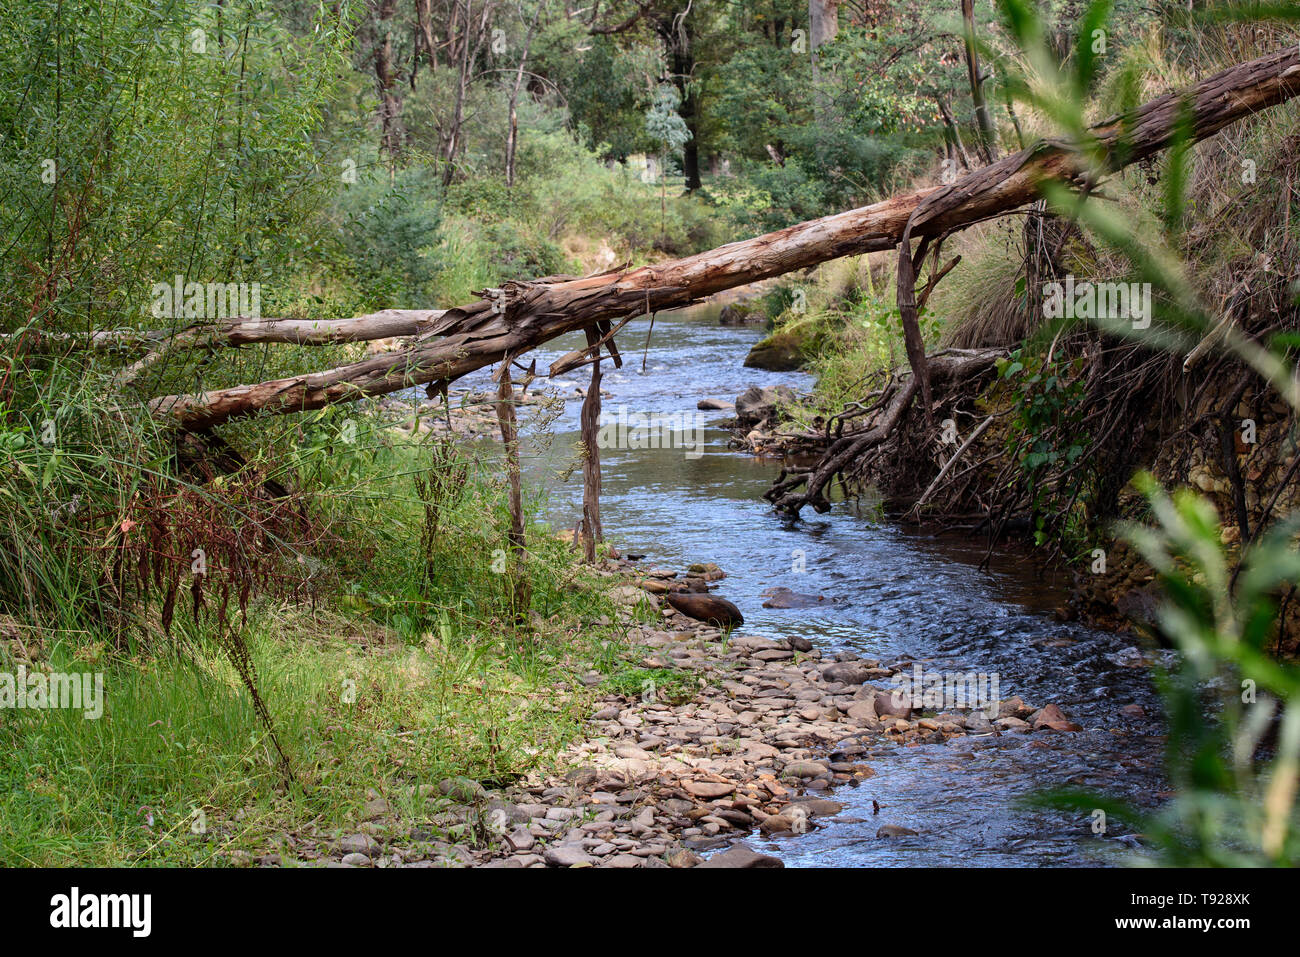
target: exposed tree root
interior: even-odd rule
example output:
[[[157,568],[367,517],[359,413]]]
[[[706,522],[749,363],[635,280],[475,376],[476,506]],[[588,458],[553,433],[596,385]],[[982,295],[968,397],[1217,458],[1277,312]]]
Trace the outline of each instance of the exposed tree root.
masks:
[[[818,466],[805,469],[783,469],[773,486],[763,496],[779,510],[795,515],[806,505],[823,514],[831,508],[826,493],[833,480],[875,448],[886,442],[904,422],[919,387],[918,379],[910,373],[903,373],[886,386],[868,426],[842,434],[831,442]],[[991,370],[997,358],[1006,354],[1002,349],[986,350],[943,350],[926,358],[932,386],[948,389],[960,388]]]

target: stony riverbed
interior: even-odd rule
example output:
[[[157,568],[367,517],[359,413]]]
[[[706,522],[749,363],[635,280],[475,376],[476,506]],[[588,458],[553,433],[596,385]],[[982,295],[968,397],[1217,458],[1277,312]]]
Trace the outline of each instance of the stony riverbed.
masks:
[[[686,577],[655,569],[640,578],[643,588],[620,586],[624,603],[651,602],[662,616],[657,623],[634,625],[630,634],[635,664],[700,679],[700,692],[674,704],[652,685],[636,696],[608,695],[596,702],[584,734],[560,755],[552,774],[534,774],[506,791],[492,792],[465,778],[420,785],[409,796],[425,802],[428,824],[413,829],[399,824],[387,801],[377,795],[365,806],[368,819],[356,832],[317,846],[317,862],[337,866],[643,867],[782,866],[777,858],[756,852],[745,843],[747,836],[796,838],[821,827],[844,808],[835,798],[836,789],[856,788],[874,775],[873,761],[900,746],[944,743],[969,736],[1067,733],[1076,729],[1054,705],[1036,709],[1014,696],[990,708],[924,713],[893,694],[893,677],[912,668],[911,661],[877,662],[844,650],[827,659],[804,639],[776,640],[745,635],[743,626],[731,635],[677,613],[653,593],[678,580],[696,586],[717,575],[709,565]],[[873,806],[877,840],[903,839],[915,832],[891,819],[890,807]]]

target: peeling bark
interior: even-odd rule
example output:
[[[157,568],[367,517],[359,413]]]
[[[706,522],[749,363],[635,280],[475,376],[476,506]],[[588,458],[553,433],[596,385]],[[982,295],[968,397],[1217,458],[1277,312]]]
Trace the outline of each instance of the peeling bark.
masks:
[[[598,332],[589,329],[587,335],[589,345],[595,354],[589,387],[581,411],[581,434],[584,448],[583,481],[582,542],[585,561],[595,563],[597,544],[603,540],[603,530],[600,518],[601,473],[598,440],[598,427],[601,409],[601,370],[600,341]]]

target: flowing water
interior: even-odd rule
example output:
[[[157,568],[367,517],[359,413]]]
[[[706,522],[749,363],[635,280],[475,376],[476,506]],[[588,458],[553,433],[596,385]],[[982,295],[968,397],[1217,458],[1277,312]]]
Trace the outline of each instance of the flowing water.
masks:
[[[985,541],[926,534],[840,502],[825,516],[808,511],[797,521],[776,515],[762,498],[779,467],[727,448],[729,433],[719,427],[729,412],[703,412],[702,448],[602,448],[602,517],[607,537],[622,550],[646,555],[645,563],[679,569],[695,562],[715,562],[728,573],[715,590],[740,606],[747,620],[739,633],[808,637],[828,657],[842,648],[889,662],[919,660],[926,670],[997,674],[1001,698],[1019,695],[1035,706],[1056,702],[1084,732],[968,737],[946,745],[878,746],[863,759],[877,772],[857,788],[839,788],[833,797],[849,806],[816,832],[789,839],[754,838],[751,843],[795,866],[985,865],[1034,866],[1106,864],[1132,853],[1122,834],[1093,835],[1091,816],[1025,808],[1020,799],[1056,787],[1083,787],[1148,805],[1160,789],[1158,727],[1150,718],[1124,718],[1119,708],[1135,703],[1158,715],[1157,701],[1131,638],[1060,622],[1050,614],[1064,599],[1062,584],[1044,575],[1030,555],[1000,554],[982,571]],[[648,318],[631,322],[618,339],[625,352],[623,369],[605,368],[603,411],[679,426],[693,423],[700,398],[732,400],[749,385],[787,384],[799,391],[813,385],[808,375],[743,369],[745,353],[763,333],[755,327],[720,327],[715,306],[658,315],[642,372]],[[588,383],[589,368],[548,382],[571,400],[553,425],[550,446],[526,448],[527,481],[547,486],[554,525],[572,528],[582,499],[580,471],[562,483],[556,464],[574,457],[581,400],[575,391]],[[762,591],[775,586],[834,599],[811,609],[762,609]],[[578,336],[557,340],[538,357],[538,367],[586,342]],[[915,837],[876,839],[880,824],[900,824],[920,833]],[[492,388],[482,372],[464,385]]]

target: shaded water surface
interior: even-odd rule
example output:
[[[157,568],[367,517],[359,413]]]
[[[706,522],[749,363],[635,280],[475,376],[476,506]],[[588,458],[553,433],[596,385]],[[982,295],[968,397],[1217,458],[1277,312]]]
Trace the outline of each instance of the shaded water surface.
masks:
[[[881,747],[864,759],[877,773],[857,788],[841,788],[833,796],[849,806],[815,833],[786,840],[755,839],[755,845],[782,856],[789,866],[987,865],[1038,866],[1113,863],[1130,852],[1124,843],[1093,836],[1090,818],[1023,808],[1019,799],[1054,786],[1086,787],[1148,803],[1160,789],[1158,729],[1149,719],[1124,719],[1118,709],[1136,701],[1151,715],[1159,712],[1145,669],[1134,667],[1133,639],[1056,621],[1050,613],[1065,598],[1060,583],[1045,577],[1030,556],[1000,555],[983,571],[984,541],[923,534],[838,503],[826,516],[808,512],[798,521],[777,516],[762,498],[778,467],[727,449],[728,433],[717,426],[730,413],[706,411],[699,455],[679,449],[602,449],[602,516],[607,535],[620,549],[646,555],[645,563],[682,570],[689,563],[714,561],[728,573],[716,591],[738,604],[747,618],[741,633],[809,637],[826,655],[847,648],[869,658],[922,660],[927,670],[996,673],[1002,698],[1019,695],[1035,706],[1054,702],[1085,729],[1082,733],[970,737],[945,746]],[[643,347],[650,320],[634,320],[620,336],[625,368],[606,370],[604,412],[689,424],[700,398],[732,400],[749,385],[787,384],[798,390],[812,387],[809,375],[744,369],[742,362],[760,329],[718,326],[716,307],[658,315],[642,372]],[[549,383],[570,398],[546,448],[532,447],[526,459],[531,481],[548,486],[554,525],[572,528],[581,500],[580,473],[561,483],[556,466],[575,455],[580,399],[574,391],[589,381],[586,367]],[[836,599],[812,609],[764,610],[762,592],[775,585]],[[556,341],[538,360],[538,367],[585,342],[577,336]],[[899,824],[920,832],[916,837],[878,840],[874,835],[881,824]],[[467,384],[490,389],[484,373]]]

